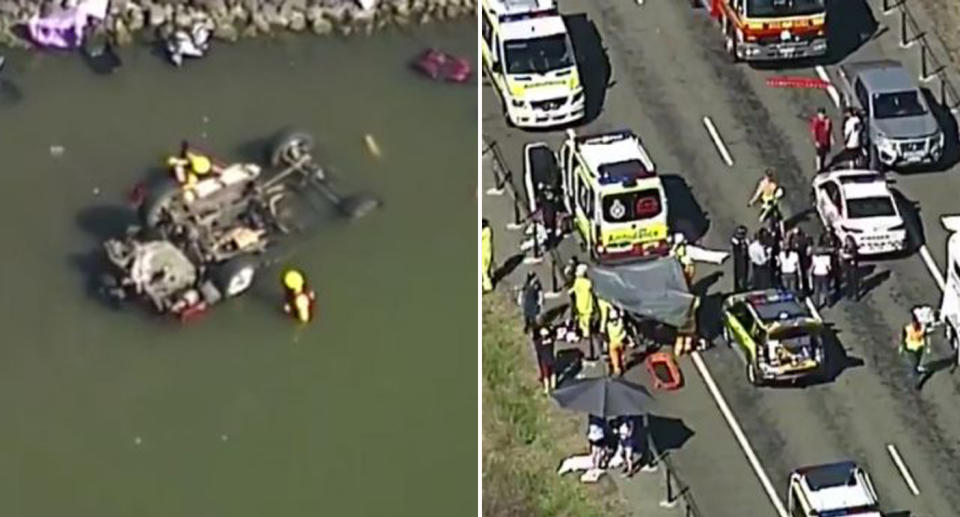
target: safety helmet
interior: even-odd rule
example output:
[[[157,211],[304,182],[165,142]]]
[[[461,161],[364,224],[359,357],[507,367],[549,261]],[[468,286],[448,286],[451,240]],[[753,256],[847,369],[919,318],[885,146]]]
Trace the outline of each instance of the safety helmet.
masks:
[[[550,330],[549,328],[544,326],[540,328],[539,332],[542,337],[546,337],[550,336]]]
[[[586,264],[581,263],[576,266],[575,272],[576,276],[581,277],[582,277],[586,276],[588,269]]]
[[[294,291],[298,291],[302,289],[305,283],[305,280],[303,276],[299,271],[293,270],[289,270],[284,274],[283,281],[284,285],[289,289]]]
[[[617,310],[618,309],[612,308],[609,311],[608,316],[610,320],[615,320],[619,318],[619,314]]]
[[[196,174],[206,174],[211,170],[212,166],[210,159],[202,155],[192,153],[188,153],[188,158],[190,162],[191,168]]]

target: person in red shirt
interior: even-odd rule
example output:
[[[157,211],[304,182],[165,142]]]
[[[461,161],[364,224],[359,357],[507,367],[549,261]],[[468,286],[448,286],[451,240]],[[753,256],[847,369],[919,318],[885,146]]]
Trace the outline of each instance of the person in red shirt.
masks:
[[[827,157],[833,142],[832,125],[831,119],[826,114],[825,109],[821,107],[811,120],[811,133],[816,152],[816,168],[817,172],[822,172],[825,166]]]

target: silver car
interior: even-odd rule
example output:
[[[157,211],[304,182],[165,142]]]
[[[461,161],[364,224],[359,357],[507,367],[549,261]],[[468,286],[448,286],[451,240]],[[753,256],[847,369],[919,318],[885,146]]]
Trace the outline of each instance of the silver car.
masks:
[[[870,145],[871,157],[888,167],[919,164],[933,164],[939,162],[943,154],[945,136],[917,84],[901,63],[891,60],[876,60],[842,65],[839,70],[844,84],[844,100],[846,105],[860,108],[865,115],[865,145]]]

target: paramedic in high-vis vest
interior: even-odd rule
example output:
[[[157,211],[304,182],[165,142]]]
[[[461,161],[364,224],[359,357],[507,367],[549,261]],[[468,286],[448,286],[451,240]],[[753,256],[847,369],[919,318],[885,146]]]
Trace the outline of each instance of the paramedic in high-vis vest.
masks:
[[[919,376],[927,372],[926,367],[922,364],[924,355],[929,354],[930,348],[927,342],[926,328],[918,319],[916,315],[912,315],[910,323],[903,328],[900,352],[908,355],[913,369],[913,373]]]

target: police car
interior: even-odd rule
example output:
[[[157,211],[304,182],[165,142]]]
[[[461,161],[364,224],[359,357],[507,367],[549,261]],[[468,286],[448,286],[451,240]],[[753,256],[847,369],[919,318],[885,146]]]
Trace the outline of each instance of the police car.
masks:
[[[730,295],[722,305],[723,335],[726,342],[740,353],[746,364],[746,375],[749,382],[756,386],[776,381],[793,381],[822,374],[826,366],[825,353],[822,338],[824,327],[819,317],[811,312],[798,295],[792,292],[771,289]]]
[[[518,127],[541,128],[567,124],[582,119],[585,111],[584,91],[580,81],[574,50],[566,25],[553,0],[482,0],[481,25],[481,46],[484,69],[499,96],[509,123]]]
[[[601,263],[667,255],[670,250],[668,235],[668,208],[665,190],[653,162],[639,138],[632,131],[627,130],[579,136],[572,130],[568,130],[566,140],[560,150],[559,159],[562,175],[565,208],[572,218],[582,244],[594,261]]]
[[[848,236],[853,238],[861,255],[874,255],[901,251],[907,247],[907,234],[905,224],[885,178],[877,172],[866,170],[836,170],[816,175],[813,184],[813,193],[817,212],[825,228],[832,228],[843,242]]]
[[[877,495],[869,476],[865,471],[853,462],[848,461],[800,468],[790,473],[787,503],[788,511],[791,517],[839,517],[844,516],[881,517]]]

